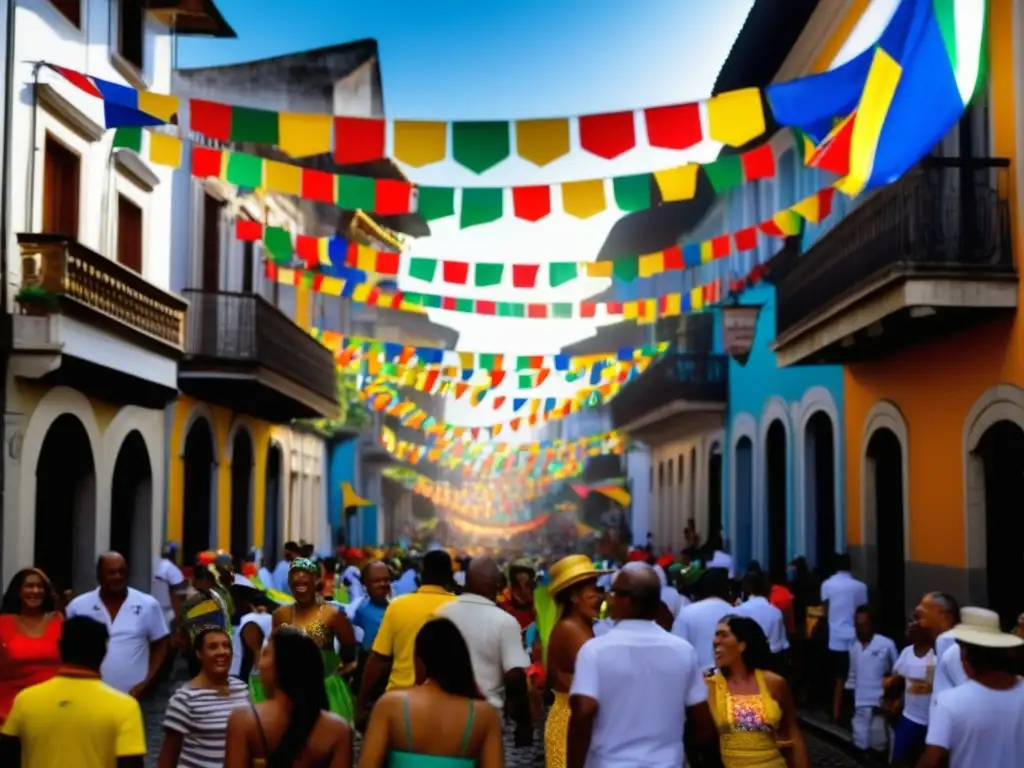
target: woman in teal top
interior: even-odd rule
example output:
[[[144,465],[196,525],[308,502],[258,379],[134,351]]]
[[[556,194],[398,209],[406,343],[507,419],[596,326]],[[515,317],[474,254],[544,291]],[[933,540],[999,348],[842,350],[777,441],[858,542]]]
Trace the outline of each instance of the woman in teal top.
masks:
[[[474,680],[469,652],[461,633],[450,620],[435,618],[427,622],[417,635],[415,643],[416,687],[406,690],[393,690],[384,695],[374,707],[363,743],[359,768],[499,768],[504,765],[501,723],[498,714],[481,696]]]

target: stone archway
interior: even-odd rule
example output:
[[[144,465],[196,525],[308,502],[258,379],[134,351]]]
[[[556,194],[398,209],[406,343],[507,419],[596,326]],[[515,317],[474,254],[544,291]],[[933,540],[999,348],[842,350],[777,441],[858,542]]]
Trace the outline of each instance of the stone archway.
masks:
[[[729,441],[730,447],[728,481],[728,526],[730,551],[737,569],[744,569],[752,557],[755,546],[754,515],[756,490],[754,461],[756,457],[753,447],[757,438],[757,424],[752,415],[745,412],[735,415],[729,430]]]
[[[96,460],[86,428],[76,415],[66,413],[59,416],[50,424],[39,452],[35,470],[35,514],[33,563],[47,573],[58,590],[72,589],[76,594],[86,591],[95,584],[95,558],[97,554],[97,525]]]
[[[796,544],[794,555],[804,555],[813,566],[827,572],[832,562],[834,553],[846,551],[843,422],[832,394],[825,386],[815,386],[806,390],[799,403],[794,406],[794,455],[799,458],[794,463],[794,537]]]
[[[284,457],[282,445],[276,441],[271,441],[267,448],[265,498],[265,509],[263,559],[268,568],[272,568],[281,554],[284,541],[284,521],[283,506],[284,484]]]
[[[970,603],[991,606],[999,612],[1004,623],[1010,625],[1024,608],[1019,592],[1019,568],[1024,556],[1024,516],[1019,509],[1021,495],[1024,491],[1024,389],[1004,384],[989,389],[975,402],[964,421],[964,527]]]
[[[877,597],[879,630],[891,636],[904,631],[907,619],[906,578],[906,564],[909,558],[908,516],[909,512],[908,465],[909,434],[905,420],[896,405],[886,400],[876,404],[868,414],[862,435],[861,454],[861,508],[862,548],[859,565],[868,585],[874,589]]]

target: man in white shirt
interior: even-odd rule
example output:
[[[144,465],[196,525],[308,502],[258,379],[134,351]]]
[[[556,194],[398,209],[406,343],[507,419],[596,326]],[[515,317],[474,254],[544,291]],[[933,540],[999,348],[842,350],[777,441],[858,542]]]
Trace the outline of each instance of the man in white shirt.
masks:
[[[875,751],[881,755],[886,752],[887,738],[886,725],[879,708],[882,701],[884,680],[892,671],[898,656],[896,645],[890,638],[875,633],[870,609],[865,605],[858,608],[855,617],[856,639],[850,649],[849,673],[844,688],[853,692],[854,714],[852,725],[854,746],[863,751]],[[838,722],[841,712],[841,692],[837,689],[834,704],[834,717]]]
[[[516,746],[528,746],[533,738],[526,679],[526,670],[530,665],[530,660],[524,648],[520,626],[515,618],[496,604],[500,583],[501,572],[493,560],[486,557],[472,559],[466,574],[466,585],[462,594],[455,600],[440,607],[435,614],[450,620],[458,627],[469,649],[475,680],[484,698],[497,710],[507,709],[516,721]]]
[[[66,608],[66,616],[84,616],[105,624],[109,633],[108,651],[101,667],[101,674],[103,682],[118,690],[138,698],[153,680],[163,663],[167,651],[169,631],[161,608],[156,598],[127,586],[127,565],[123,556],[114,551],[100,556],[97,565],[98,589],[82,594],[71,601]]]
[[[728,595],[729,587],[728,571],[716,568],[705,571],[699,578],[694,587],[695,602],[681,610],[672,627],[672,633],[687,641],[695,648],[700,666],[703,672],[709,672],[715,668],[714,650],[714,638],[717,626],[721,619],[734,611],[734,607],[724,598]]]
[[[936,633],[935,644],[936,665],[933,684],[932,708],[937,702],[937,696],[944,691],[967,682],[968,678],[963,666],[959,647],[952,629],[960,623],[959,607],[954,597],[942,592],[931,592],[926,595],[915,610],[915,616],[919,616],[918,621]]]
[[[1014,673],[1014,650],[1024,646],[1024,639],[1000,631],[999,616],[995,612],[980,608],[967,607],[962,610],[962,622],[954,630],[954,638],[961,644],[964,666],[970,679],[966,684],[944,691],[932,711],[926,738],[926,750],[917,768],[949,768],[1016,767],[1024,763],[1024,681]]]
[[[172,543],[166,543],[163,548],[160,557],[153,574],[152,595],[159,603],[168,625],[172,625],[179,614],[188,590],[188,584],[182,572],[174,562],[177,547]]]
[[[711,765],[719,765],[718,736],[707,702],[707,690],[694,647],[660,628],[655,621],[661,602],[661,583],[651,566],[636,561],[621,568],[611,590],[611,612],[616,625],[604,636],[587,641],[578,652],[570,695],[571,716],[569,726],[567,768],[678,768],[684,762],[684,753],[699,747],[712,753],[705,755]],[[693,721],[690,729],[685,728],[687,719]]]
[[[837,554],[837,572],[821,584],[820,597],[827,616],[829,630],[828,644],[832,665],[832,678],[842,686],[848,677],[849,650],[855,639],[856,635],[854,618],[857,608],[868,603],[867,585],[851,576],[851,559],[849,553]]]
[[[706,546],[711,555],[707,565],[708,568],[725,568],[728,572],[729,578],[733,579],[736,578],[733,559],[731,555],[725,551],[722,539],[721,534],[715,534],[710,537]]]
[[[776,666],[775,671],[783,673],[783,665],[781,655],[790,648],[784,616],[781,610],[770,603],[768,597],[770,593],[770,582],[762,572],[750,572],[743,578],[743,588],[749,599],[735,608],[735,613],[751,618],[759,624],[767,637],[770,650],[773,655]]]

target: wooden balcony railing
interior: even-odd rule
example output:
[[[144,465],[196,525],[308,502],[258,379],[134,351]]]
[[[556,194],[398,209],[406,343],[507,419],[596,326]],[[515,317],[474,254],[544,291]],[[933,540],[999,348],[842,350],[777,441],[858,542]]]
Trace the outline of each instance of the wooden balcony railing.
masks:
[[[987,158],[929,158],[898,181],[874,193],[797,259],[777,282],[777,335],[781,335],[809,317],[895,274],[906,273],[982,278],[987,275],[1013,273],[1007,182],[1007,160]]]
[[[72,313],[83,310],[137,332],[178,352],[183,348],[185,319],[188,306],[184,300],[153,285],[136,272],[91,250],[75,240],[63,234],[24,233],[17,235],[21,258],[22,290],[19,294],[22,312],[58,311]]]
[[[194,360],[208,360],[260,366],[300,384],[318,395],[334,401],[337,395],[334,357],[330,351],[260,295],[187,289],[183,293],[190,303],[185,350],[188,357]]]
[[[613,426],[619,429],[674,401],[688,401],[696,403],[725,404],[728,394],[728,359],[725,355],[700,352],[686,352],[677,350],[668,353],[636,379],[628,384],[610,403]]]

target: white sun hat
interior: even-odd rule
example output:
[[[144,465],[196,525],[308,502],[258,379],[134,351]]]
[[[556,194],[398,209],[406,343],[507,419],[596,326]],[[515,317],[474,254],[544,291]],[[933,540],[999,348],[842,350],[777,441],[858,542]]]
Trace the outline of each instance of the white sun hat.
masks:
[[[961,610],[961,622],[952,629],[951,634],[957,640],[968,644],[987,648],[1002,649],[1008,649],[1024,646],[1024,639],[1012,634],[1001,631],[999,615],[993,611],[978,607],[966,607]]]

